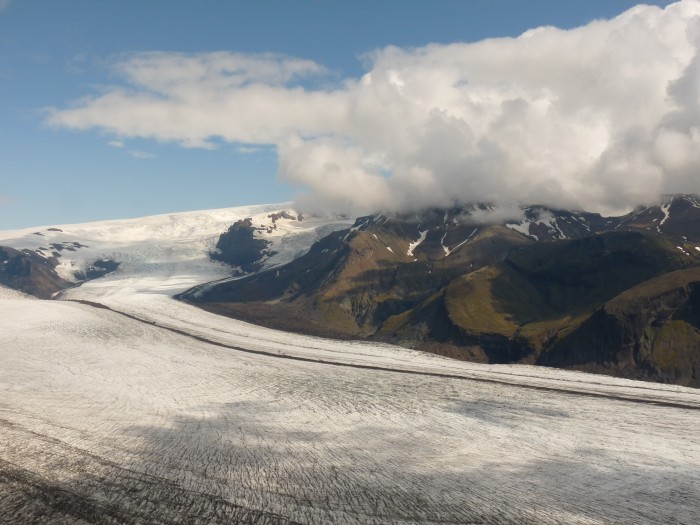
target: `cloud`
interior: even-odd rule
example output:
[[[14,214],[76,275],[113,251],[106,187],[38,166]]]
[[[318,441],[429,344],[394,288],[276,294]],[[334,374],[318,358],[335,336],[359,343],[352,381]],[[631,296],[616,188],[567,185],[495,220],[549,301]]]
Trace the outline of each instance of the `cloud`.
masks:
[[[4,206],[9,204],[13,201],[12,200],[8,195],[0,194],[0,206]]]
[[[124,146],[124,142],[122,141],[117,140],[113,140],[106,143],[110,146],[117,148],[123,148]]]
[[[525,218],[524,210],[519,206],[515,206],[511,204],[507,204],[499,207],[485,206],[482,207],[476,206],[460,217],[459,222],[463,224],[467,223],[488,224],[510,221],[519,221]]]
[[[157,156],[156,155],[152,153],[139,150],[130,150],[126,153],[133,158],[140,159],[149,159],[154,158]]]
[[[0,0],[0,11],[4,10],[5,9],[9,6],[10,2],[10,0]]]
[[[48,120],[51,125],[83,130],[98,129],[120,136],[172,141],[186,147],[213,148],[220,140],[246,147],[271,144],[278,149],[280,177],[305,189],[304,202],[346,211],[403,210],[458,202],[537,203],[612,212],[655,200],[661,193],[700,192],[700,53],[700,1],[686,0],[666,7],[638,6],[610,20],[599,20],[573,30],[539,27],[516,37],[406,49],[389,46],[364,56],[368,70],[363,76],[333,83],[323,66],[307,60],[276,55],[248,55],[224,52],[195,54],[153,52],[124,56],[113,66],[124,82],[63,109],[53,109]]]
[[[243,145],[236,147],[236,152],[243,154],[254,154],[263,151],[263,148],[259,147],[251,146],[246,146]]]

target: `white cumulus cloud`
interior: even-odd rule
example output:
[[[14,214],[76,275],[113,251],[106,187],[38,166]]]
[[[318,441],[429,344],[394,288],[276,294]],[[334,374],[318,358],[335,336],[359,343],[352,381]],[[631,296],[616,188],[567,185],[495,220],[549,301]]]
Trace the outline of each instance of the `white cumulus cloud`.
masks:
[[[153,52],[125,56],[114,65],[124,82],[50,114],[50,124],[75,129],[98,129],[122,136],[177,142],[185,147],[213,148],[220,140],[248,147],[271,144],[278,149],[280,177],[306,189],[305,203],[353,211],[400,210],[460,202],[539,203],[613,212],[656,199],[661,193],[700,192],[700,1],[686,0],[666,7],[638,6],[614,18],[567,30],[543,26],[516,37],[406,49],[392,47],[376,50],[367,56],[368,69],[361,78],[348,78],[331,85],[324,67],[311,61],[276,55],[249,55],[227,52],[196,54]]]

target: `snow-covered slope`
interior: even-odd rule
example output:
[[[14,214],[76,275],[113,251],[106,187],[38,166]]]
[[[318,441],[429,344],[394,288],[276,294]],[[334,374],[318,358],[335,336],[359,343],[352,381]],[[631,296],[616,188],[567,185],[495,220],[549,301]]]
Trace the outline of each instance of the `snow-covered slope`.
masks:
[[[617,225],[617,218],[604,218],[597,214],[580,211],[554,210],[543,206],[525,206],[523,210],[524,218],[506,221],[505,226],[526,236],[531,239],[538,241],[545,241],[571,239],[577,239],[610,229]]]
[[[28,298],[29,296],[19,291],[0,285],[0,300]]]
[[[156,288],[170,294],[175,294],[196,284],[231,276],[231,268],[210,259],[209,254],[214,249],[219,236],[237,220],[252,218],[255,225],[264,226],[255,234],[268,240],[274,254],[264,262],[264,268],[287,262],[307,250],[311,244],[334,229],[341,229],[353,221],[343,217],[307,217],[302,221],[279,219],[269,231],[264,227],[273,224],[270,214],[289,208],[289,203],[177,213],[124,220],[116,220],[67,225],[59,225],[0,232],[0,245],[31,250],[44,257],[57,259],[56,271],[65,280],[76,282],[76,273],[86,270],[97,261],[108,260],[120,263],[117,271],[109,277],[110,281],[140,279],[150,288]]]

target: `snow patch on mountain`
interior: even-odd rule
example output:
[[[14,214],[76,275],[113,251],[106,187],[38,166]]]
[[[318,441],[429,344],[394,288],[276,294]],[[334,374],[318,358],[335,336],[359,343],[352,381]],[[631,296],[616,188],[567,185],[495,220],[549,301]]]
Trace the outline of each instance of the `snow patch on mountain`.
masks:
[[[591,230],[590,226],[584,218],[579,215],[575,214],[574,216],[582,225],[589,233]]]
[[[660,228],[670,217],[670,208],[672,203],[661,204],[660,209],[664,216],[661,220],[657,226],[657,231],[661,233],[661,228]]]
[[[477,226],[468,237],[453,248],[451,249],[443,244],[442,247],[445,253],[445,257],[449,256],[450,254],[454,252],[469,241],[474,235],[477,232],[478,228]],[[443,240],[444,242],[444,238],[443,236]]]
[[[445,232],[442,237],[440,242],[443,249],[445,253],[445,256],[448,256],[450,252],[449,248],[444,244],[445,239],[447,236],[449,230],[447,229],[446,228]]]
[[[700,208],[700,201],[693,195],[683,195],[683,198],[688,202],[694,207],[696,208]]]
[[[530,234],[530,228],[531,220],[525,219],[521,221],[516,223],[506,223],[506,227],[516,231],[524,235],[537,238]]]
[[[407,252],[407,256],[411,256],[411,258],[414,254],[414,249],[418,247],[426,238],[428,231],[427,229],[423,231],[419,231],[419,238],[415,241],[410,243]]]
[[[505,226],[534,239],[539,240],[542,235],[537,235],[532,232],[534,226],[536,231],[544,227],[547,234],[547,238],[562,239],[568,239],[568,237],[561,228],[558,222],[560,218],[556,216],[550,211],[543,208],[526,208],[525,210],[530,216],[516,222],[507,222]]]

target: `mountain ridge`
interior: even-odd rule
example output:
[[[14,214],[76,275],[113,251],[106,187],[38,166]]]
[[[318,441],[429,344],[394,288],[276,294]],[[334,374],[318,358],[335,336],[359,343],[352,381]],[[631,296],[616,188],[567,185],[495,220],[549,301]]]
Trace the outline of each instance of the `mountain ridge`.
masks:
[[[599,311],[621,294],[654,278],[700,264],[700,199],[690,195],[669,196],[657,206],[647,206],[616,218],[578,211],[556,210],[539,205],[522,207],[522,219],[499,218],[498,222],[487,223],[488,214],[498,218],[499,209],[485,204],[393,216],[381,213],[358,218],[351,228],[328,235],[303,255],[288,264],[204,289],[194,288],[178,297],[208,310],[281,329],[335,337],[366,338],[390,342],[460,358],[486,362],[516,362],[561,366],[638,378],[700,386],[700,353],[695,347],[681,352],[686,363],[681,371],[672,361],[666,366],[647,366],[642,359],[622,362],[620,343],[610,339],[595,344],[607,344],[598,357],[581,352],[569,360],[556,357],[566,353],[566,341],[579,341],[595,324]],[[634,340],[629,344],[644,349],[644,337],[654,342],[656,355],[671,355],[681,343],[671,337],[674,328],[682,331],[692,346],[700,332],[695,324],[669,318],[666,330],[653,334],[645,328],[620,322],[622,336]],[[659,323],[657,318],[647,315],[640,324]],[[698,275],[690,271],[685,277],[696,279]],[[695,286],[693,279],[682,286]]]
[[[692,270],[700,264],[700,199],[692,195],[675,195],[617,218],[532,204],[518,209],[476,204],[404,214],[379,213],[357,218],[307,216],[282,204],[166,215],[156,217],[0,233],[0,283],[40,297],[78,296],[114,293],[99,278],[130,288],[135,277],[149,279],[167,294],[217,313],[276,328],[342,339],[371,339],[478,362],[541,364],[700,387],[700,325],[695,318],[698,275]]]

